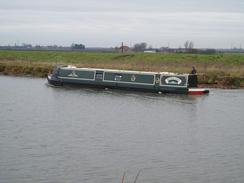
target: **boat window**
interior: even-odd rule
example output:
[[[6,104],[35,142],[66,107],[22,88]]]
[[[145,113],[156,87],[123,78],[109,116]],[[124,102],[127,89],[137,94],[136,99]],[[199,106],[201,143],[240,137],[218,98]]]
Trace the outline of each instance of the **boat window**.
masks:
[[[102,80],[103,78],[103,73],[96,73],[95,79],[96,78],[98,80]]]
[[[117,81],[121,81],[122,79],[122,75],[115,75],[115,76],[114,80]]]

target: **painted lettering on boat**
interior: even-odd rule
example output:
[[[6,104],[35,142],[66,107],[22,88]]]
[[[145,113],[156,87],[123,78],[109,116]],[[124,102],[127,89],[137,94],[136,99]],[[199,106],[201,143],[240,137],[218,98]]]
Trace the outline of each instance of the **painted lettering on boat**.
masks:
[[[131,77],[131,81],[135,81],[136,79],[135,75],[132,75]]]

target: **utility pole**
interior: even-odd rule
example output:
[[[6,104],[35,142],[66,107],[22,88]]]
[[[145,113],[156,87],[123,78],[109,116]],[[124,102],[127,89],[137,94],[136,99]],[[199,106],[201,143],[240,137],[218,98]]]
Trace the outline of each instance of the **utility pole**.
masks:
[[[124,53],[124,46],[122,41],[121,48],[121,52]]]

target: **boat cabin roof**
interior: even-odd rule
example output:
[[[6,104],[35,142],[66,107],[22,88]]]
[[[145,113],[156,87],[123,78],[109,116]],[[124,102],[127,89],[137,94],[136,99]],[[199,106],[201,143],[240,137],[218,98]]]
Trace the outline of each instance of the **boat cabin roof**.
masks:
[[[75,66],[69,65],[68,66],[64,66],[60,68],[70,70],[74,69],[76,70],[93,71],[100,71],[109,72],[126,73],[143,74],[154,74],[152,75],[156,74],[169,75],[189,75],[187,74],[181,74],[170,72],[153,72],[141,71],[127,70],[123,70],[109,69],[93,68],[79,68]]]

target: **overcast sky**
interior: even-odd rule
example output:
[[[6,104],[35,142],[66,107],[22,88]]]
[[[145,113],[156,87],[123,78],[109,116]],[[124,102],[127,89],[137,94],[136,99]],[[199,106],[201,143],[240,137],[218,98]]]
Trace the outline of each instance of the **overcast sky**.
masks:
[[[168,46],[173,47],[183,47],[185,40],[193,40],[195,47],[202,48],[206,47],[217,48],[244,47],[244,0],[85,0],[0,0],[0,45],[28,43],[46,45],[50,44],[65,45],[70,45],[73,43],[82,43],[88,46],[100,46],[107,47],[120,45],[122,41],[128,46],[132,46],[138,42],[146,42],[154,47]]]

